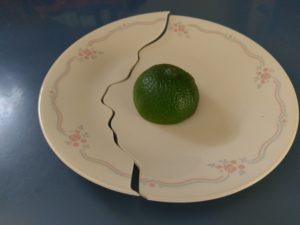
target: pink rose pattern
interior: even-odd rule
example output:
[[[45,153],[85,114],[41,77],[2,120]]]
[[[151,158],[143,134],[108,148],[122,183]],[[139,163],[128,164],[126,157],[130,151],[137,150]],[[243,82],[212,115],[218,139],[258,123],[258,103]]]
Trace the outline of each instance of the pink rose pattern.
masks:
[[[257,84],[257,88],[260,88],[265,84],[270,81],[270,80],[272,76],[273,69],[265,68],[267,67],[261,68],[259,67],[256,73],[256,77],[255,75],[254,80]]]
[[[189,33],[189,32],[186,26],[179,22],[172,24],[170,28],[169,29],[173,31],[179,35],[180,36],[187,37],[185,38],[190,38]]]
[[[156,184],[153,182],[151,182],[147,185],[152,188],[156,187]]]
[[[237,173],[240,175],[246,174],[245,173],[245,167],[246,169],[245,163],[248,162],[244,159],[234,160],[229,160],[223,159],[225,160],[220,160],[216,163],[212,163],[208,164],[209,167],[217,169],[220,172],[225,172],[229,174]]]
[[[88,149],[89,147],[88,142],[89,134],[86,132],[85,131],[83,125],[80,125],[74,130],[69,131],[67,135],[68,139],[65,143],[74,147],[84,149]]]
[[[97,58],[99,54],[100,55],[104,53],[102,52],[92,48],[83,48],[85,49],[80,48],[78,54],[77,59],[80,61],[84,61]]]

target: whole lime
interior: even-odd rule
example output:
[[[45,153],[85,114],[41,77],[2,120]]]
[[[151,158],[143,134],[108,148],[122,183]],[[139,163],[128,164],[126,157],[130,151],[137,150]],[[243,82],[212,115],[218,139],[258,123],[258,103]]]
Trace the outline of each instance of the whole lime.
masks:
[[[158,64],[160,65],[155,65],[149,68],[140,75],[136,81],[134,86],[133,95],[135,105],[140,115],[145,119],[151,122],[162,124],[173,124],[178,123],[188,118],[193,115],[197,108],[199,100],[199,94],[197,86],[193,77],[189,73],[178,67],[170,64]]]

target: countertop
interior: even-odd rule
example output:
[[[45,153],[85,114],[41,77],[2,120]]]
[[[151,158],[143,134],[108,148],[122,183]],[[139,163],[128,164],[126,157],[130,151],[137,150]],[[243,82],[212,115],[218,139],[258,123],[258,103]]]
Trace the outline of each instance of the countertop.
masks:
[[[274,56],[287,72],[297,92],[300,90],[300,68],[299,63],[300,41],[300,2],[296,0],[249,0],[245,1],[231,0],[218,1],[168,0],[89,0],[60,1],[56,0],[41,1],[31,0],[5,0],[0,2],[0,225],[41,225],[122,224],[173,224],[238,225],[293,225],[300,224],[300,157],[299,140],[297,136],[290,151],[283,161],[272,173],[256,184],[238,193],[220,199],[197,203],[177,204],[151,202],[140,198],[114,192],[96,185],[79,176],[62,163],[51,150],[42,133],[38,118],[38,98],[41,85],[48,70],[60,54],[75,41],[89,32],[115,20],[142,13],[169,10],[174,14],[196,17],[212,21],[234,29],[249,37],[261,45]]]

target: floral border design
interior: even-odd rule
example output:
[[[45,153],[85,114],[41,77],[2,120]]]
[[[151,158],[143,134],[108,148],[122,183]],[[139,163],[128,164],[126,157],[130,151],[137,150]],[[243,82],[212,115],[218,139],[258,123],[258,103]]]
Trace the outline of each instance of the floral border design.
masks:
[[[67,138],[68,136],[68,140],[65,141],[66,144],[77,148],[84,149],[89,149],[90,147],[88,143],[88,140],[90,137],[88,133],[89,132],[86,132],[83,125],[79,125],[75,130],[72,130],[68,131]]]
[[[284,102],[280,96],[281,84],[279,80],[273,76],[274,71],[266,67],[264,59],[260,56],[255,54],[249,50],[247,46],[230,34],[221,32],[216,30],[209,30],[194,24],[185,24],[181,22],[175,22],[174,24],[170,24],[169,31],[177,33],[179,37],[190,38],[190,34],[189,29],[195,29],[203,33],[214,35],[218,35],[240,46],[245,55],[253,59],[257,60],[258,64],[256,73],[254,77],[254,81],[257,85],[257,88],[262,88],[265,84],[273,82],[274,86],[274,96],[280,110],[278,118],[276,131],[261,145],[256,156],[252,159],[240,158],[242,159],[223,159],[216,162],[209,163],[207,166],[218,171],[221,175],[214,178],[197,177],[179,181],[170,182],[141,177],[140,181],[143,185],[147,185],[152,188],[159,187],[179,187],[199,183],[222,183],[234,174],[242,175],[246,173],[246,169],[252,164],[260,162],[264,157],[269,146],[279,137],[282,132],[284,125],[287,121],[287,116]],[[78,55],[70,58],[67,62],[64,70],[55,81],[53,87],[49,92],[51,100],[52,107],[56,114],[57,118],[56,129],[62,134],[66,136],[66,144],[79,148],[81,156],[88,161],[102,165],[121,177],[130,178],[131,175],[117,168],[109,162],[89,156],[85,150],[90,148],[87,140],[89,136],[87,132],[85,132],[82,125],[79,126],[74,130],[67,132],[63,127],[63,115],[56,103],[59,92],[59,84],[69,73],[71,69],[71,65],[76,59],[82,62],[88,60],[92,60],[104,53],[92,47],[95,44],[106,40],[114,34],[122,30],[138,25],[151,25],[166,19],[160,18],[152,21],[142,22],[125,23],[113,29],[103,36],[94,40],[90,40],[85,48],[78,50]]]

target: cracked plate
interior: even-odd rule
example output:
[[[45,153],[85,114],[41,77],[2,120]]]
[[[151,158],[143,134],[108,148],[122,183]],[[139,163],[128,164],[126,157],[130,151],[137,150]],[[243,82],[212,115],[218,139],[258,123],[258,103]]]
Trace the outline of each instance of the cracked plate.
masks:
[[[168,12],[158,12],[131,17],[107,25],[87,35],[75,43],[59,57],[47,74],[40,93],[39,110],[40,121],[46,139],[59,158],[72,169],[82,176],[99,185],[128,194],[137,195],[130,187],[131,175],[134,161],[140,166],[140,194],[150,200],[170,202],[187,202],[200,201],[222,197],[234,193],[251,185],[265,176],[276,167],[288,152],[296,133],[298,122],[298,104],[294,89],[286,73],[274,58],[255,42],[235,31],[217,24],[194,18],[171,15],[167,21]],[[160,125],[149,123],[140,117],[134,107],[132,96],[132,88],[135,80],[140,73],[152,65],[160,63],[169,63],[182,67],[194,76],[200,92],[200,103],[196,114],[189,119],[177,125]],[[108,126],[108,122],[112,115],[109,106],[116,112],[111,124],[117,135],[119,143],[124,151],[120,150],[114,141],[112,132]],[[107,107],[101,103],[101,98],[109,87],[105,99]],[[140,58],[138,62],[138,51]]]

